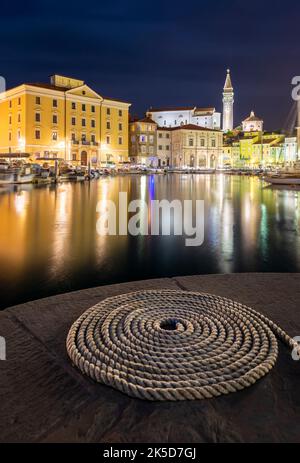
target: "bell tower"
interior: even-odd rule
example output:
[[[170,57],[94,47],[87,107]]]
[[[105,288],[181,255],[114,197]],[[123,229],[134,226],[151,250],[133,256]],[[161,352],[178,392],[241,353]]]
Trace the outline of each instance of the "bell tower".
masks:
[[[226,132],[233,129],[233,113],[234,95],[233,88],[231,80],[230,71],[228,68],[223,92],[223,131]]]

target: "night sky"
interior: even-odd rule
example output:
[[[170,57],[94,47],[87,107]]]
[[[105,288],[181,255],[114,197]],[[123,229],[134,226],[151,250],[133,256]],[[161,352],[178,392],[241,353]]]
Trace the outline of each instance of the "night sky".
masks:
[[[250,1],[208,0],[138,1],[134,0],[94,1],[73,0],[69,2],[35,1],[5,1],[1,2],[0,25],[0,41],[1,73],[6,79],[8,88],[24,82],[46,82],[51,74],[58,73],[82,79],[102,95],[119,98],[134,103],[130,111],[135,115],[142,115],[148,107],[186,105],[215,106],[220,112],[222,108],[221,94],[227,67],[231,69],[235,95],[234,121],[236,126],[252,109],[263,118],[267,129],[285,127],[292,102],[290,94],[292,77],[300,74],[300,0],[254,0]]]

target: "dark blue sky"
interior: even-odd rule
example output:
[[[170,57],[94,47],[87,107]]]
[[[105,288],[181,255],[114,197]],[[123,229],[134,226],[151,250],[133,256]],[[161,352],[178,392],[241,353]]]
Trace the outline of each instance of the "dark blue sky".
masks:
[[[133,102],[132,113],[141,115],[149,106],[186,105],[215,106],[218,110],[222,110],[221,94],[227,66],[231,68],[235,94],[235,125],[253,109],[264,119],[268,129],[284,127],[292,102],[290,95],[292,77],[300,74],[300,34],[299,30],[300,0],[254,0],[250,1],[226,0],[179,0],[167,1],[117,0],[111,1],[93,0],[65,2],[26,0],[21,2],[1,0],[0,27],[0,40],[1,74],[6,78],[8,88],[23,82],[47,81],[49,75],[56,73],[82,78],[102,95],[121,98]]]

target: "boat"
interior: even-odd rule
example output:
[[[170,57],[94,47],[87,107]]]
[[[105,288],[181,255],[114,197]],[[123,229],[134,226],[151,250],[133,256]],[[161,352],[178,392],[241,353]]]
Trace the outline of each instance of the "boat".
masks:
[[[273,175],[275,176],[263,177],[264,182],[265,181],[273,185],[300,185],[300,176],[289,176],[277,175],[279,176]]]
[[[0,170],[0,185],[13,184],[19,184],[32,183],[34,178],[34,174],[29,166],[26,166],[22,168],[10,168],[10,167],[3,169]]]

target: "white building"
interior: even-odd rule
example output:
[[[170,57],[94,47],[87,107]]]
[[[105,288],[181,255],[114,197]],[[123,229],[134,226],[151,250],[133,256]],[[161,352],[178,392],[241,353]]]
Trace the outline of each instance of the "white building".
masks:
[[[297,137],[286,137],[284,143],[284,160],[286,165],[292,165],[298,160],[297,155]]]
[[[228,68],[223,93],[223,131],[225,132],[232,131],[233,129],[233,111],[234,97],[234,93],[230,74],[230,70]]]
[[[220,129],[221,125],[221,113],[216,112],[215,108],[186,107],[178,107],[176,108],[164,108],[156,109],[150,108],[147,112],[147,116],[157,123],[158,126],[168,128],[179,127],[184,125],[191,124],[211,129]]]
[[[250,116],[243,121],[242,122],[242,127],[244,132],[253,132],[251,131],[258,132],[262,132],[263,130],[263,120],[260,118],[256,117],[254,111],[251,111]]]

